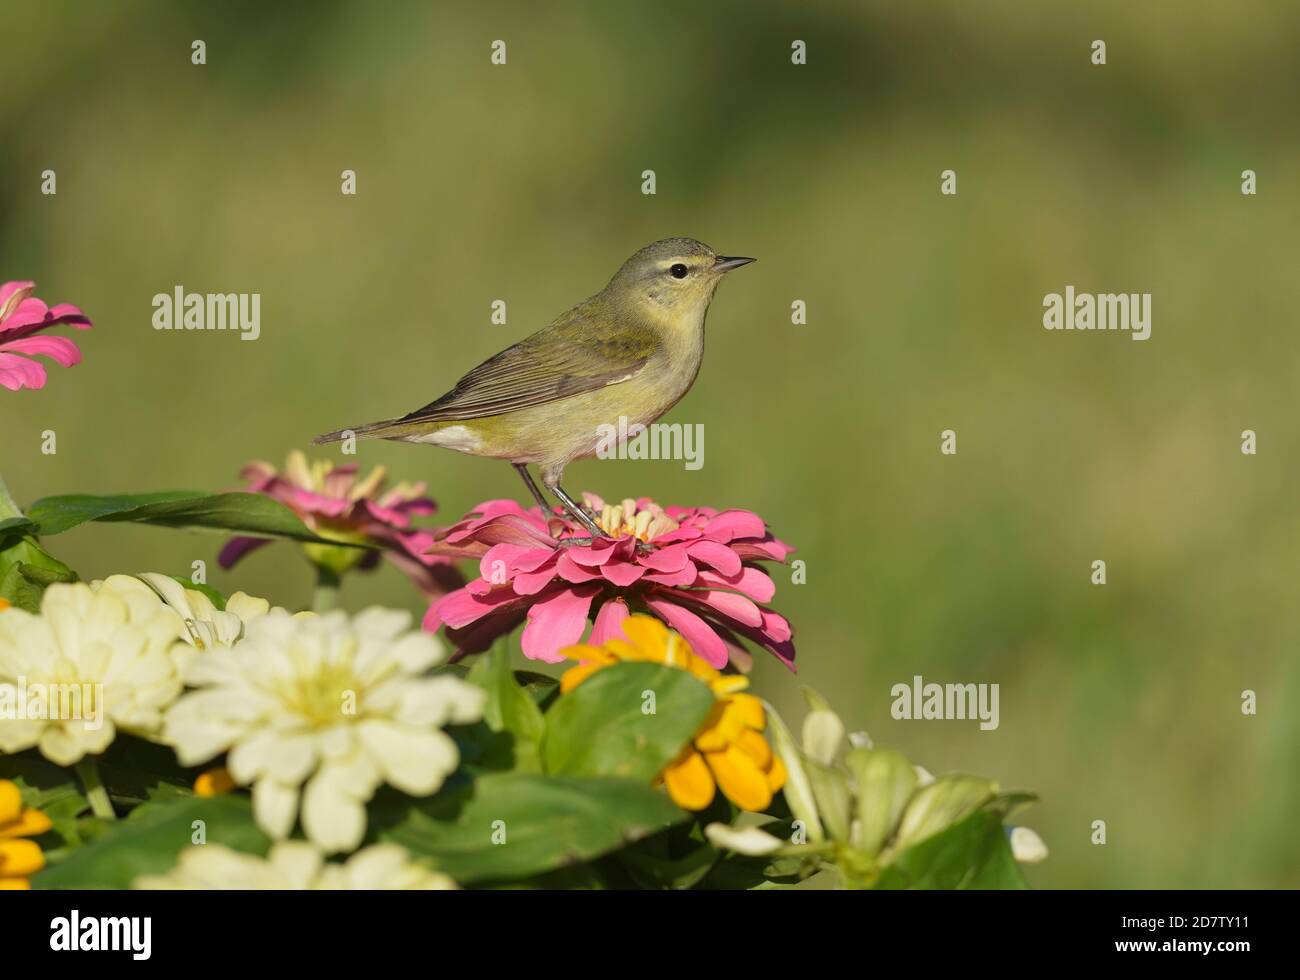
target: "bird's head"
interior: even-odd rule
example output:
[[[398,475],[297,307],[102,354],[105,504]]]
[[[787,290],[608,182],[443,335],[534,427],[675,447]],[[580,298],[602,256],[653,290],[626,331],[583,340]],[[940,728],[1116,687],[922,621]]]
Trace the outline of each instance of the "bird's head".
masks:
[[[752,257],[719,256],[710,246],[689,238],[671,238],[656,242],[641,249],[628,259],[605,288],[606,295],[623,305],[630,305],[651,314],[676,320],[698,318],[701,322],[721,278],[731,270],[755,261]]]

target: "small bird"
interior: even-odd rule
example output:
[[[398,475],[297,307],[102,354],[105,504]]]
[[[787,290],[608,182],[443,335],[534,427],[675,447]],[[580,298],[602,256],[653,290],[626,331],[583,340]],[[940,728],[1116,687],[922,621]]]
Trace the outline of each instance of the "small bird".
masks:
[[[542,483],[596,540],[605,533],[559,483],[568,462],[595,455],[604,426],[617,426],[623,416],[628,429],[656,421],[684,396],[696,379],[703,355],[705,316],[723,275],[756,259],[718,255],[711,247],[690,238],[670,238],[647,245],[629,258],[601,291],[580,303],[541,330],[488,359],[464,376],[444,396],[402,417],[338,430],[315,438],[317,445],[339,441],[348,435],[436,445],[472,455],[509,460],[545,514],[551,509],[527,468],[530,463],[539,467]]]

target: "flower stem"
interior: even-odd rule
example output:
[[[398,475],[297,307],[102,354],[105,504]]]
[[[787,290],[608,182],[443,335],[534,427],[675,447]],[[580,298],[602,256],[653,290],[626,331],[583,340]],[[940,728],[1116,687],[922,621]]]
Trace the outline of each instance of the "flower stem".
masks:
[[[84,756],[74,767],[81,780],[93,813],[96,817],[106,820],[116,820],[116,815],[107,791],[101,780],[97,763],[92,756]]]
[[[11,497],[2,475],[0,475],[0,520],[16,517],[23,517],[22,511],[21,511]]]
[[[322,566],[317,566],[317,582],[313,593],[312,610],[318,613],[323,613],[333,609],[336,604],[341,580],[339,575],[333,571]]]

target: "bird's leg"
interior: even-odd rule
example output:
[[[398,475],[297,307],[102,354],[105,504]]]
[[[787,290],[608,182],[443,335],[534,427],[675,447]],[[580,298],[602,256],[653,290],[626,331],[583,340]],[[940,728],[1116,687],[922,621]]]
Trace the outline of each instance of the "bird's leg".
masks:
[[[552,506],[546,499],[531,476],[525,464],[512,464],[524,481],[540,508],[544,518],[548,519],[554,516]],[[556,544],[561,547],[583,546],[592,544],[598,538],[594,537],[571,537],[559,539]],[[570,506],[570,502],[566,500],[564,509],[569,513],[573,512]],[[586,516],[579,511],[579,520]],[[584,521],[584,527],[589,522]]]
[[[524,481],[534,499],[540,507],[544,518],[551,516],[551,508],[546,499],[527,469],[527,465],[522,463],[511,463]]]
[[[560,501],[567,513],[586,528],[590,532],[592,541],[607,537],[605,533],[579,505],[557,483],[548,484],[548,488]]]

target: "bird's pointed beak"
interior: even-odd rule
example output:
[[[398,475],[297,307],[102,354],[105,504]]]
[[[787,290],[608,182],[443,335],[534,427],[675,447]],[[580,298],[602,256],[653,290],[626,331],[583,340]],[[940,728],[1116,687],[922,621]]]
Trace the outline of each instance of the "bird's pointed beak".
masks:
[[[720,272],[727,272],[756,261],[756,258],[747,257],[718,256],[715,261],[714,270]]]

